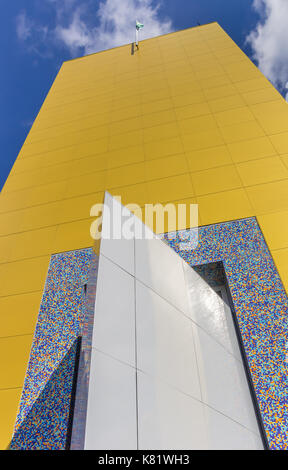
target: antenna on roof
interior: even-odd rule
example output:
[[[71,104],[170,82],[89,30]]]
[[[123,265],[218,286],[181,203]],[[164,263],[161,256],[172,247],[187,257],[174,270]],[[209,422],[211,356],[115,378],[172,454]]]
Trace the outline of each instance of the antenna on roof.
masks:
[[[136,39],[135,43],[138,50],[139,47],[139,30],[144,27],[144,24],[143,24],[136,20]]]

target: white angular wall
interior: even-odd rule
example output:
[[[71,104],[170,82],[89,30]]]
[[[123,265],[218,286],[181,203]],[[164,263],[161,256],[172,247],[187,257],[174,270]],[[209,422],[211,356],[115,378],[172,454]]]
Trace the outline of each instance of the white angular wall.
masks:
[[[235,334],[229,311],[218,295],[171,248],[154,236],[148,240],[102,240],[96,297],[85,445],[86,449],[258,449],[263,448]],[[106,192],[105,202],[111,209],[113,202],[112,197]],[[139,219],[134,218],[135,224],[144,228]]]

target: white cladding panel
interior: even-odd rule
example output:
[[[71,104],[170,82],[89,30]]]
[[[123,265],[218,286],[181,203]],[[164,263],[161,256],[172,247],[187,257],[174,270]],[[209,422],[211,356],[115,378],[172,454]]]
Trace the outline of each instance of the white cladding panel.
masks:
[[[130,365],[135,367],[135,308],[134,279],[132,276],[101,254],[99,261],[99,265],[95,311],[93,334],[92,344],[94,348]]]
[[[93,340],[93,348],[88,403],[85,449],[258,449],[263,447],[233,325],[228,306],[199,275],[156,235],[151,239],[142,240],[101,240],[99,272],[96,295]],[[113,214],[113,198],[106,193],[105,201]],[[136,227],[143,226],[139,219],[131,215]],[[127,221],[127,209],[121,222]]]
[[[137,448],[137,430],[136,407],[136,397],[135,393],[136,377],[135,369],[96,350],[92,350],[87,417],[86,428],[85,449],[90,450],[100,450],[127,449],[132,450]]]

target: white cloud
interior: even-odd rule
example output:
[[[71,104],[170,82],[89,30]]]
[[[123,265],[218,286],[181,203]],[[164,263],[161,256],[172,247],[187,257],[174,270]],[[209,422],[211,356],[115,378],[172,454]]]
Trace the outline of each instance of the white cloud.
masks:
[[[89,24],[84,20],[86,11],[86,8],[78,8],[74,13],[71,23],[66,27],[58,25],[56,29],[56,35],[69,49],[72,55],[83,49],[84,54],[86,54],[132,42],[134,41],[135,27],[135,20],[138,19],[145,24],[145,28],[141,32],[142,39],[159,35],[169,32],[172,28],[172,22],[168,19],[160,19],[158,15],[159,13],[160,4],[153,5],[151,0],[107,0],[104,2],[100,3],[97,14],[98,20],[98,25],[91,28]]]
[[[22,11],[16,18],[16,30],[17,36],[21,43],[25,45],[26,50],[36,56],[44,58],[51,57],[51,50],[47,47],[51,38],[51,34],[47,25],[42,25],[37,23],[36,21],[29,17],[25,11]]]
[[[247,41],[251,46],[253,53],[253,57],[257,62],[260,69],[269,80],[282,91],[285,87],[288,79],[288,27],[287,23],[288,17],[288,0],[253,0],[253,6],[260,16],[260,19],[254,30],[247,36]]]
[[[87,23],[81,19],[82,13],[82,9],[78,8],[73,14],[72,18],[68,25],[64,26],[60,23],[56,25],[55,32],[55,38],[63,45],[67,48],[72,56],[83,53],[86,54],[88,49],[95,41],[94,33],[94,29],[90,29]]]
[[[135,38],[135,19],[144,23],[144,28],[140,34],[140,40],[172,31],[172,23],[170,19],[161,18],[160,9],[161,5],[160,0],[105,0],[99,3],[97,8],[94,0],[46,0],[46,4],[55,11],[55,24],[51,27],[43,26],[37,26],[36,30],[46,28],[45,47],[50,49],[65,48],[72,57],[83,55],[133,42]],[[33,23],[25,17],[26,23],[22,22],[23,39],[31,41],[35,33],[23,27]]]
[[[16,21],[16,32],[19,39],[23,41],[27,40],[31,35],[32,29],[32,25],[25,12],[26,11],[23,11],[17,16]]]
[[[288,103],[288,92],[286,91],[285,97],[285,98]],[[288,82],[286,82],[285,87],[286,90],[288,89]]]

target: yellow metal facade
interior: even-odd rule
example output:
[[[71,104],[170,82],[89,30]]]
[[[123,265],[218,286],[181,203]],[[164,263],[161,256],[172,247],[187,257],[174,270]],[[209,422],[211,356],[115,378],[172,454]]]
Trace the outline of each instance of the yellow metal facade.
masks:
[[[0,197],[0,447],[5,449],[10,442],[50,256],[53,253],[93,246],[89,232],[91,221],[90,206],[103,200],[103,192],[106,188],[114,195],[121,195],[123,203],[195,203],[199,204],[200,226],[256,215],[284,284],[288,288],[288,104],[216,22],[144,41],[133,55],[128,45],[64,63],[17,159]]]

